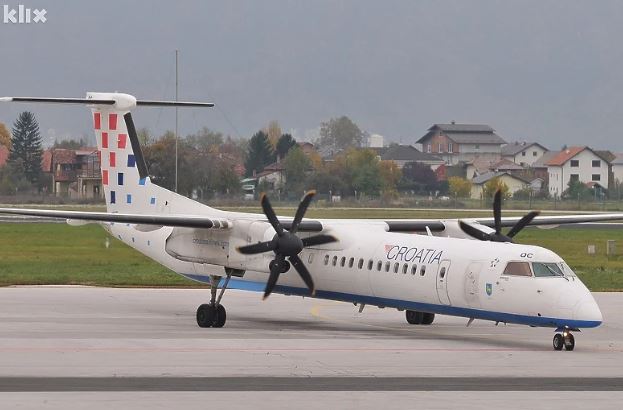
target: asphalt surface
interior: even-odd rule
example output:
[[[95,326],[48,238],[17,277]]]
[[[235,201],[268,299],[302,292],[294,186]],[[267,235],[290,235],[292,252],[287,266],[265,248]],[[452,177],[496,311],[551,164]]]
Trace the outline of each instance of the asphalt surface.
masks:
[[[2,408],[108,408],[115,405],[134,408],[197,408],[220,405],[231,408],[286,406],[295,402],[299,408],[451,407],[478,408],[502,405],[506,408],[587,408],[618,408],[623,397],[623,295],[610,293],[595,294],[605,319],[603,326],[576,334],[576,351],[552,351],[553,330],[478,321],[466,328],[467,319],[438,316],[432,326],[408,326],[401,311],[366,307],[361,315],[351,304],[274,295],[263,303],[260,294],[228,290],[223,300],[229,318],[224,329],[198,329],[194,317],[196,307],[210,297],[207,289],[119,289],[76,287],[22,287],[0,289],[0,403]]]

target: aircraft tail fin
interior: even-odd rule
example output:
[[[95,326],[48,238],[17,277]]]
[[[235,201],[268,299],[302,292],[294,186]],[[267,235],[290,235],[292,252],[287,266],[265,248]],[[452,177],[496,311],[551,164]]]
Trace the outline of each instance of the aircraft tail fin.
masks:
[[[212,103],[172,101],[138,100],[133,96],[120,93],[103,93],[90,92],[83,98],[1,97],[0,102],[50,103],[57,104],[83,104],[91,108],[100,164],[102,183],[108,212],[161,214],[162,213],[191,213],[199,211],[203,206],[189,199],[151,183],[134,123],[130,111],[137,106],[190,107],[214,107]]]

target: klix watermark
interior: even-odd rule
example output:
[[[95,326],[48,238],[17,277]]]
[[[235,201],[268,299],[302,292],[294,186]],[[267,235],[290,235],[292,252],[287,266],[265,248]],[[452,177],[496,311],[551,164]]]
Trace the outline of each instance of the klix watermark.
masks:
[[[12,8],[8,5],[3,5],[3,23],[8,24],[20,24],[43,23],[47,21],[46,13],[47,14],[46,9],[32,9],[20,4],[16,8]]]

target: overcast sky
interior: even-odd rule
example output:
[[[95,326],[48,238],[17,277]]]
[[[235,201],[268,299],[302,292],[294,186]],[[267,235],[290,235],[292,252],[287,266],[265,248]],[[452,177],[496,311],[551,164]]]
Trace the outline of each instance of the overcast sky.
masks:
[[[346,114],[365,130],[401,143],[414,143],[435,122],[489,123],[505,140],[535,140],[554,150],[565,144],[623,151],[621,124],[623,112],[623,2],[619,1],[260,1],[34,1],[23,0],[1,4],[47,9],[46,24],[3,24],[0,19],[0,95],[83,96],[86,91],[124,91],[146,99],[171,99],[174,95],[174,49],[180,49],[180,99],[215,101],[221,108],[213,110],[180,110],[181,131],[188,134],[204,125],[227,134],[248,136],[275,118],[285,131],[294,129],[296,137],[312,134],[323,120]],[[4,104],[0,108],[0,121],[11,124],[20,110],[29,109],[36,113],[45,137],[91,134],[89,115],[83,107],[32,106]],[[139,109],[135,114],[136,125],[160,133],[174,126],[174,112],[169,109]]]

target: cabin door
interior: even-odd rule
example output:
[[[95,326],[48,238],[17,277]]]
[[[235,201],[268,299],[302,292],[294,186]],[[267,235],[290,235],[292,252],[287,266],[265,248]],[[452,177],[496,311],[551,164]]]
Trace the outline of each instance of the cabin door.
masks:
[[[448,293],[448,277],[450,265],[450,260],[442,260],[438,266],[437,277],[436,285],[438,297],[440,302],[445,305],[450,305],[450,301]]]

